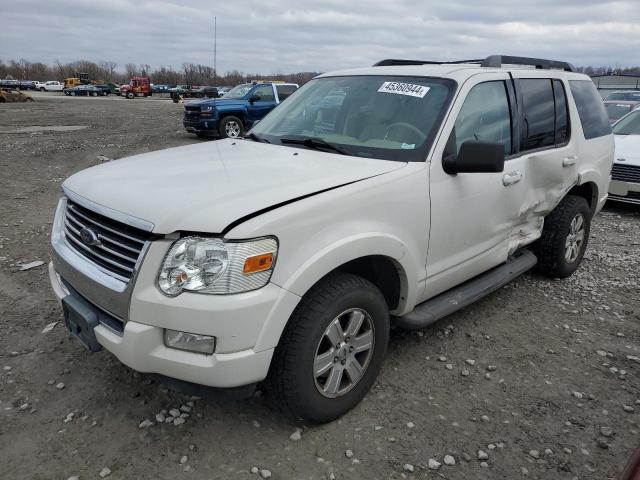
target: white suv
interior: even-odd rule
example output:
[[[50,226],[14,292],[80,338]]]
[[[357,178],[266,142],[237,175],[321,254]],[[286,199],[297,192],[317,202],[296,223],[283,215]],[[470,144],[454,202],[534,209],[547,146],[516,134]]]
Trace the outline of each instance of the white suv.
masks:
[[[58,81],[47,81],[46,83],[42,83],[37,87],[42,91],[62,91],[64,87],[64,84]]]
[[[65,180],[53,227],[50,281],[63,306],[67,327],[93,352],[105,347],[131,368],[215,387],[252,387],[263,380],[277,404],[304,421],[320,423],[336,419],[358,403],[374,383],[385,354],[391,321],[404,328],[421,328],[478,299],[537,264],[539,272],[554,277],[570,276],[580,263],[587,245],[591,219],[606,201],[613,155],[613,140],[603,104],[592,82],[564,62],[496,56],[474,62],[450,63],[387,60],[368,68],[323,74],[302,87],[249,132],[246,139],[230,139],[148,153],[86,169]]]

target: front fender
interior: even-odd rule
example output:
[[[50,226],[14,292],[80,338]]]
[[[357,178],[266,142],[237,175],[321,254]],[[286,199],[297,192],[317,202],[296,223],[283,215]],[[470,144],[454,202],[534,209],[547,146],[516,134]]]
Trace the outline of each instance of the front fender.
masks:
[[[398,307],[392,312],[397,315],[405,314],[416,302],[419,286],[415,281],[408,280],[418,278],[417,266],[420,262],[411,256],[407,247],[399,238],[390,235],[377,233],[364,233],[341,239],[310,255],[308,260],[304,262],[289,275],[283,276],[274,275],[273,282],[300,298],[319,281],[334,270],[350,261],[363,257],[375,255],[389,257],[396,266],[400,280],[400,297]],[[278,341],[296,305],[280,304],[281,312],[277,315],[271,315],[266,320],[258,337],[255,350],[259,351],[277,346]]]

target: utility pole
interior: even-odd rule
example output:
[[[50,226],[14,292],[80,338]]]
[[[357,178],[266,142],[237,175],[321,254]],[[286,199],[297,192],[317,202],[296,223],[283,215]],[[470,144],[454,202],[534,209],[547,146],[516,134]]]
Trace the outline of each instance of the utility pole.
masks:
[[[218,17],[214,16],[214,82],[218,83],[217,82],[217,30],[217,18]]]

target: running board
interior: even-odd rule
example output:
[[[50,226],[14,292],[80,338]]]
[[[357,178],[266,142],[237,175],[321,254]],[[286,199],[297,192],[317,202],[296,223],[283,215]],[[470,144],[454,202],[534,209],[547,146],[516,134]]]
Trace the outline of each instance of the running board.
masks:
[[[439,295],[416,306],[414,310],[403,316],[395,318],[395,324],[402,328],[413,330],[421,329],[437,321],[446,316],[471,304],[493,292],[532,268],[537,262],[537,258],[530,250],[521,250],[509,258],[507,262]]]

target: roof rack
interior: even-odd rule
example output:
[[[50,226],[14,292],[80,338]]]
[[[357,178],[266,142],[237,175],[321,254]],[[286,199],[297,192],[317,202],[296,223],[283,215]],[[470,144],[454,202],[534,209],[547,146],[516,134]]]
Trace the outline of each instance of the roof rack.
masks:
[[[538,69],[557,69],[572,72],[576,71],[574,67],[568,62],[536,58],[499,55],[492,55],[482,59],[450,61],[434,61],[391,59],[381,60],[372,66],[389,66],[412,65],[440,65],[472,63],[476,63],[483,67],[496,68],[500,68],[504,65],[523,65],[532,66]]]

